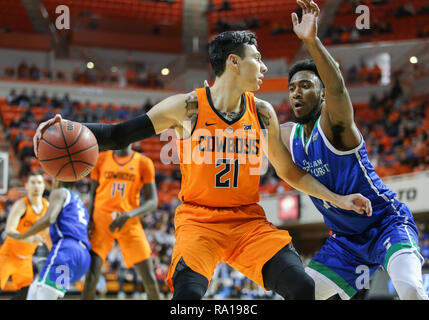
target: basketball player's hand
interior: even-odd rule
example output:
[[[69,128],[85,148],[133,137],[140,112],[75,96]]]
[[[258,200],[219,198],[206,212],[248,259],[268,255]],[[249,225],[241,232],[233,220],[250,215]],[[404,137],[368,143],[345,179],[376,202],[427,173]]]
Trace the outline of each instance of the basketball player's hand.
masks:
[[[33,143],[34,153],[37,159],[38,155],[37,152],[39,143],[45,130],[57,122],[61,122],[62,118],[60,114],[56,114],[55,117],[41,123],[36,130],[36,132],[33,138]]]
[[[340,196],[339,199],[335,204],[342,209],[355,211],[356,212],[360,214],[366,214],[367,216],[371,216],[372,214],[372,208],[370,200],[360,194],[349,194],[351,195]]]
[[[109,228],[112,233],[116,231],[120,231],[127,221],[128,221],[129,217],[126,213],[124,213],[119,215],[118,215],[110,225]]]
[[[291,17],[292,17],[293,30],[300,40],[304,41],[312,41],[316,39],[317,35],[317,23],[318,17],[320,10],[318,6],[314,1],[310,0],[297,0],[298,5],[302,8],[302,19],[299,23],[298,17],[296,13],[292,13]]]

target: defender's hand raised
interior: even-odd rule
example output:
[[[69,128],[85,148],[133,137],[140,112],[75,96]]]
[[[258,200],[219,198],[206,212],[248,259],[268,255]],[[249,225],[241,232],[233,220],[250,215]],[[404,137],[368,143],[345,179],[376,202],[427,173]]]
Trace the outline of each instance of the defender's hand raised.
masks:
[[[297,0],[298,5],[302,8],[302,19],[299,23],[298,17],[296,13],[292,13],[292,19],[293,29],[298,38],[304,41],[311,41],[316,39],[317,35],[317,19],[320,12],[319,8],[315,2],[311,0]]]
[[[43,122],[39,125],[33,138],[33,143],[34,153],[37,159],[38,155],[37,153],[38,149],[38,146],[43,134],[45,131],[47,129],[54,124],[61,121],[62,119],[61,115],[56,113],[55,117]]]

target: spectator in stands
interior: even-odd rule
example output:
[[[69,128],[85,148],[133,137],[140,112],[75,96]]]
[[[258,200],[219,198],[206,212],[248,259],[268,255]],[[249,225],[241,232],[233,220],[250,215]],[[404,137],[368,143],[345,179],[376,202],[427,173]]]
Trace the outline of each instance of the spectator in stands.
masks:
[[[207,13],[211,12],[216,11],[216,6],[214,2],[212,1],[214,0],[209,0],[207,4],[207,6],[206,13]]]
[[[427,4],[422,5],[419,10],[418,13],[419,14],[429,14],[429,3],[425,3]]]
[[[128,67],[126,71],[125,76],[127,83],[127,85],[135,85],[137,82],[137,75],[135,71],[134,71],[132,67]]]
[[[355,83],[358,79],[358,72],[357,67],[355,64],[351,66],[350,67],[347,71],[347,81],[350,83]]]
[[[369,71],[368,77],[369,75],[369,79],[368,79],[370,83],[379,83],[381,79],[382,73],[382,71],[380,67],[375,63],[373,67]]]
[[[96,107],[94,112],[93,113],[93,121],[95,122],[99,122],[103,119],[104,111],[104,110],[101,103],[98,103]]]
[[[359,42],[360,40],[360,35],[359,31],[355,28],[352,28],[350,32],[350,37],[349,41],[352,42]]]
[[[6,67],[5,70],[5,76],[11,78],[13,78],[15,75],[15,70],[14,68],[9,66],[10,67]]]
[[[129,106],[125,105],[122,105],[117,111],[117,119],[122,120],[124,120],[128,118],[129,112],[128,113]]]
[[[47,92],[45,89],[42,93],[42,95],[40,97],[40,104],[39,106],[43,108],[48,106],[47,105],[47,104],[49,100],[49,97],[47,96]]]
[[[68,117],[72,119],[74,118],[74,108],[72,107],[72,103],[70,100],[68,92],[67,94],[66,92],[61,100],[61,114],[64,115],[65,118]]]
[[[27,78],[29,69],[25,61],[24,60],[18,65],[17,70],[17,74],[19,79],[22,79]]]
[[[58,97],[57,93],[54,93],[50,101],[50,106],[49,104],[48,108],[52,108],[56,109],[61,107],[62,106],[61,101]]]
[[[113,109],[113,105],[109,103],[105,111],[104,117],[107,122],[112,122],[115,118],[115,113]]]
[[[395,10],[394,14],[397,18],[398,17],[415,16],[415,11],[412,2],[408,1],[404,6],[404,4],[400,4],[398,8]]]
[[[30,67],[29,70],[29,78],[32,80],[39,80],[41,78],[40,74],[40,70],[36,65],[34,62]]]
[[[227,11],[231,10],[231,4],[229,0],[224,0],[221,5],[218,11]]]
[[[9,94],[6,98],[7,105],[8,104],[10,105],[17,104],[16,102],[17,96],[16,89],[11,89]]]
[[[17,105],[21,107],[28,107],[30,104],[30,99],[27,93],[27,89],[24,88],[21,93],[17,98]]]
[[[92,122],[92,114],[90,105],[90,101],[88,99],[82,107],[81,110],[83,118],[83,122]]]
[[[358,78],[360,82],[367,82],[369,78],[369,73],[370,73],[369,69],[365,63],[362,63],[361,67],[358,73]]]
[[[251,18],[247,16],[245,18],[245,22],[247,26],[247,29],[255,29],[260,27],[260,25],[259,20],[257,16],[255,16]]]
[[[29,102],[30,106],[39,106],[40,104],[40,98],[37,94],[37,93],[36,89],[33,89],[29,98]]]
[[[82,78],[82,74],[79,68],[77,67],[76,67],[73,72],[72,74],[72,78],[73,82],[81,82]]]

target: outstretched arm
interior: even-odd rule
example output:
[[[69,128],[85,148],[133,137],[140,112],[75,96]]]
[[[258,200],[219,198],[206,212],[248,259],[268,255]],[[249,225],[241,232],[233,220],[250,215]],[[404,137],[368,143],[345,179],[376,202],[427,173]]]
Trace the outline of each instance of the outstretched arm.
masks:
[[[277,175],[289,184],[296,189],[315,197],[332,203],[345,210],[353,210],[360,214],[367,213],[367,215],[372,215],[372,209],[370,201],[366,198],[359,194],[341,195],[334,193],[308,173],[303,170],[293,162],[290,153],[283,143],[280,136],[280,129],[276,113],[271,104],[262,100],[255,98],[256,104],[260,118],[267,132],[267,141],[264,149],[267,154],[269,160],[276,171]]]
[[[316,64],[318,72],[325,86],[325,105],[322,111],[322,116],[327,123],[329,127],[341,128],[343,145],[347,149],[355,146],[360,143],[360,135],[354,123],[354,112],[350,97],[346,88],[344,80],[340,70],[336,62],[317,36],[317,26],[320,9],[314,1],[310,0],[298,0],[297,3],[301,6],[303,14],[300,23],[296,14],[292,12],[292,17],[293,29],[298,38],[302,40]]]
[[[121,149],[132,143],[151,137],[164,131],[170,128],[178,129],[182,127],[184,121],[188,120],[192,121],[194,117],[194,112],[190,111],[192,105],[196,104],[196,96],[193,92],[186,94],[179,94],[166,98],[154,106],[148,113],[117,124],[87,123],[82,124],[86,126],[93,132],[96,138],[100,151]],[[55,117],[39,125],[33,138],[34,151],[36,156],[39,142],[44,131],[52,125],[62,120],[61,115],[57,114]]]

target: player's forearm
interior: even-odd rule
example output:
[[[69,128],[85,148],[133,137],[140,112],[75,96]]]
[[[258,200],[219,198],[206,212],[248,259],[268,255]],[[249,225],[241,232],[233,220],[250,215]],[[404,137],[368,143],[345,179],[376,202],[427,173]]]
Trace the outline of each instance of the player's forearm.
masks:
[[[88,123],[82,123],[92,131],[96,138],[100,151],[109,150],[117,150],[125,148],[130,144],[150,137],[156,134],[152,123],[149,117],[145,114],[129,120],[116,124]]]
[[[153,211],[157,208],[158,200],[159,199],[155,198],[144,202],[141,206],[127,213],[127,214],[130,218],[142,216],[148,213]]]
[[[51,225],[49,219],[45,218],[46,216],[43,217],[43,218],[39,220],[29,229],[23,234],[23,238],[27,238],[31,236],[35,235],[47,228]]]
[[[304,41],[304,45],[305,44],[317,67],[317,69],[327,91],[334,94],[339,93],[343,93],[345,90],[345,85],[343,77],[340,70],[337,65],[336,62],[317,36],[316,39],[311,41]]]
[[[278,175],[286,182],[295,189],[317,198],[336,204],[338,200],[339,194],[334,193],[316,179],[310,174],[299,168],[299,170],[293,170],[289,169],[284,174]]]

